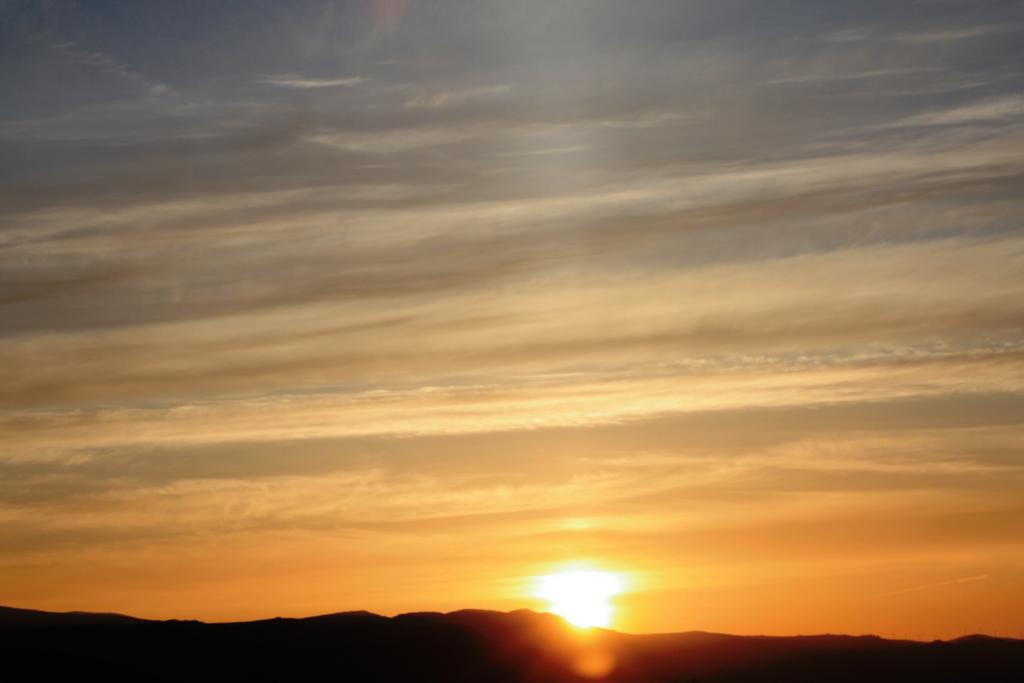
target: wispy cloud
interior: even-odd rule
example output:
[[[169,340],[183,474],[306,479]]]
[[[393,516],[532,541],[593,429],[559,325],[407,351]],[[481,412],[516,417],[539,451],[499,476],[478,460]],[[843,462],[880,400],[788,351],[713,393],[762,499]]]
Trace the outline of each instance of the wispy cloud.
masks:
[[[11,458],[64,458],[80,449],[296,440],[364,436],[406,436],[472,434],[557,427],[611,424],[663,415],[702,411],[759,407],[765,408],[865,401],[882,401],[984,392],[1000,393],[1024,390],[1014,371],[1019,361],[1014,355],[1004,358],[889,364],[857,368],[843,367],[802,371],[735,368],[730,372],[686,372],[616,379],[579,378],[575,381],[547,380],[498,386],[438,387],[409,390],[379,390],[346,395],[293,395],[244,400],[195,403],[163,408],[101,408],[86,410],[9,412],[1,418]]]
[[[1009,96],[985,99],[946,109],[914,115],[890,124],[891,127],[940,126],[987,122],[1010,122],[1024,117],[1024,96]]]
[[[337,78],[315,78],[284,74],[286,75],[272,75],[263,77],[259,82],[281,87],[299,89],[312,89],[346,87],[356,86],[367,82],[366,78],[358,76],[353,76]]]
[[[828,33],[825,37],[826,41],[839,44],[869,41],[900,43],[911,45],[928,45],[984,38],[1013,31],[1013,27],[1005,25],[983,25],[968,27],[942,28],[914,31],[890,31],[873,27],[855,28],[847,28]]]
[[[106,75],[141,88],[150,96],[155,97],[175,94],[174,89],[168,84],[149,77],[137,71],[103,51],[86,49],[74,41],[61,41],[48,34],[38,33],[31,35],[33,39],[47,48],[71,61],[94,69]]]
[[[889,79],[918,76],[922,74],[933,73],[940,70],[932,67],[923,67],[919,68],[877,69],[863,71],[845,72],[805,73],[798,75],[772,79],[763,81],[767,84],[797,84],[818,83],[834,81],[856,81],[880,79]]]
[[[513,89],[508,84],[499,84],[465,89],[445,89],[418,93],[405,101],[403,106],[413,109],[421,108],[430,109],[436,109],[441,108],[470,100],[489,98],[509,93]]]
[[[980,26],[911,32],[899,32],[891,35],[891,40],[911,44],[924,44],[941,43],[986,38],[1003,33],[1010,33],[1014,27],[1003,25]]]

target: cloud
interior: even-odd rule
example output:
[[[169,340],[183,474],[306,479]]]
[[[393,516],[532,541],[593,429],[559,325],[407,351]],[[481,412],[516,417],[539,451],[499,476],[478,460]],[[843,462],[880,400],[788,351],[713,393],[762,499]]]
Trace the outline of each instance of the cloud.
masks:
[[[313,78],[285,74],[287,75],[272,75],[263,77],[260,82],[281,87],[299,89],[316,89],[325,88],[348,87],[359,85],[366,83],[367,79],[363,77],[355,76],[336,78]]]
[[[550,378],[501,386],[445,387],[323,395],[292,395],[255,399],[184,404],[166,408],[105,408],[65,410],[8,411],[0,420],[7,437],[9,460],[48,458],[63,459],[81,449],[316,439],[336,437],[444,435],[485,433],[569,426],[610,424],[670,414],[755,407],[776,407],[901,399],[990,392],[1020,392],[1024,387],[1014,376],[1019,359],[1012,353],[1005,358],[951,359],[800,370],[738,367],[726,371],[661,373],[642,378],[634,371],[629,378]]]
[[[442,108],[468,100],[484,98],[491,98],[498,95],[505,95],[512,90],[511,86],[504,84],[494,85],[463,89],[450,89],[419,93],[406,100],[404,106],[411,109],[424,108],[431,109]]]
[[[612,427],[613,447],[583,427],[563,437],[558,430],[543,430],[508,448],[511,456],[479,464],[475,456],[462,463],[452,447],[476,454],[490,439],[475,439],[461,446],[455,437],[373,441],[381,456],[375,460],[335,460],[332,470],[309,471],[302,460],[294,461],[291,473],[259,473],[228,468],[218,477],[203,476],[203,470],[185,466],[166,481],[154,476],[170,452],[99,452],[92,459],[65,465],[61,474],[35,467],[36,475],[5,462],[0,498],[0,529],[8,536],[16,525],[32,527],[38,534],[96,534],[95,541],[116,540],[115,528],[136,538],[186,534],[197,526],[226,536],[261,529],[301,529],[318,533],[350,528],[385,535],[403,530],[429,534],[517,528],[522,536],[565,532],[567,519],[590,520],[590,528],[642,537],[673,533],[702,534],[745,517],[737,508],[737,494],[762,513],[742,526],[812,523],[823,514],[846,518],[867,500],[896,512],[917,507],[908,498],[942,500],[961,512],[1005,507],[1022,472],[1011,460],[1021,441],[1012,427],[898,429],[863,435],[855,421],[845,434],[826,428],[814,439],[801,430],[770,435],[741,427],[719,443],[682,443],[670,433],[663,436],[664,449],[646,450],[641,447],[669,423],[659,421]],[[742,425],[758,411],[732,411],[726,420]],[[200,448],[191,451],[202,463],[225,454]],[[603,454],[579,442],[581,437],[609,450]],[[543,446],[543,469],[530,453]],[[331,451],[347,448],[344,440],[326,444]],[[273,448],[295,450],[295,442],[278,442]]]
[[[763,82],[770,85],[821,83],[836,81],[855,81],[897,78],[919,76],[937,71],[934,67],[917,68],[909,67],[907,68],[883,69],[875,69],[863,71],[846,72],[804,73],[800,75],[769,79]]]
[[[510,139],[537,137],[542,139],[571,132],[580,133],[605,131],[654,129],[667,124],[676,123],[686,118],[679,114],[668,112],[641,112],[631,115],[608,117],[584,117],[572,120],[526,121],[496,126],[486,121],[470,122],[458,124],[421,125],[370,131],[332,130],[319,131],[305,136],[305,140],[339,149],[370,154],[392,154],[448,145],[469,140],[492,139],[505,136]],[[418,105],[411,108],[436,108]]]
[[[1014,27],[1003,25],[990,26],[980,26],[912,32],[900,32],[892,35],[891,40],[911,44],[927,44],[987,38],[997,34],[1012,32]]]
[[[923,113],[908,117],[889,125],[901,127],[922,126],[946,126],[988,122],[1011,122],[1024,116],[1024,97],[1015,96],[986,99],[947,109]]]
[[[909,31],[888,31],[872,27],[858,28],[846,28],[828,33],[825,37],[825,41],[838,44],[870,41],[898,43],[912,45],[928,45],[970,40],[989,37],[1003,33],[1013,32],[1017,27],[1010,25],[982,25],[976,26]]]
[[[37,33],[32,35],[32,39],[54,52],[71,61],[96,70],[106,75],[141,88],[151,97],[160,97],[176,94],[174,88],[167,84],[144,75],[102,51],[91,51],[83,48],[75,41],[59,41],[47,33]]]

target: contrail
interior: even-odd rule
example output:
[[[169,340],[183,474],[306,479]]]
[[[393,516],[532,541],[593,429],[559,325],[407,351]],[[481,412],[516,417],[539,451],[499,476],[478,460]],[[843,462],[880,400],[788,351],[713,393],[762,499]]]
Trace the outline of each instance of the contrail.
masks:
[[[882,594],[876,597],[885,597],[935,588],[944,586],[968,583],[989,579],[989,574],[983,574],[955,579],[929,584],[902,589],[895,591]]]

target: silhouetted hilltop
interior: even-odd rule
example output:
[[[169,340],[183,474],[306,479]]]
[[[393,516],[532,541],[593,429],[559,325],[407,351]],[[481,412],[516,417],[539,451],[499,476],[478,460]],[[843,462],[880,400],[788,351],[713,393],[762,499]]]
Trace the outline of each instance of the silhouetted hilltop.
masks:
[[[88,625],[142,623],[146,621],[138,618],[112,613],[96,613],[75,611],[58,613],[27,609],[22,609],[0,606],[0,628],[9,627],[16,627],[20,628],[71,625]]]
[[[296,619],[279,618],[247,622],[147,621],[121,615],[47,612],[0,607],[0,679],[16,681],[53,681],[84,677],[107,681],[435,681],[449,683],[558,683],[602,680],[619,683],[713,681],[859,682],[868,681],[1024,681],[1024,641],[977,636],[928,643],[888,640],[873,636],[736,636],[702,632],[632,635],[600,629],[579,632],[554,615],[523,610],[507,613],[481,610],[411,613],[389,618],[366,612],[347,612]]]

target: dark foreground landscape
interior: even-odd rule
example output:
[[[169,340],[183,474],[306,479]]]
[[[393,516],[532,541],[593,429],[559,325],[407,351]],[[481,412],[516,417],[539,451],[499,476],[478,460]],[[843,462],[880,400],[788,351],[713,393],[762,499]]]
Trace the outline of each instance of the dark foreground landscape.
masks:
[[[448,613],[417,613],[388,618],[360,611],[305,618],[210,624],[192,621],[148,621],[114,614],[54,613],[0,607],[0,679],[10,681],[430,681],[487,683],[588,681],[630,681],[1024,681],[1024,641],[978,636],[929,643],[834,635],[786,637],[735,636],[698,632],[650,635],[630,635],[598,629],[581,633],[557,617],[525,610],[508,613],[470,610]]]

